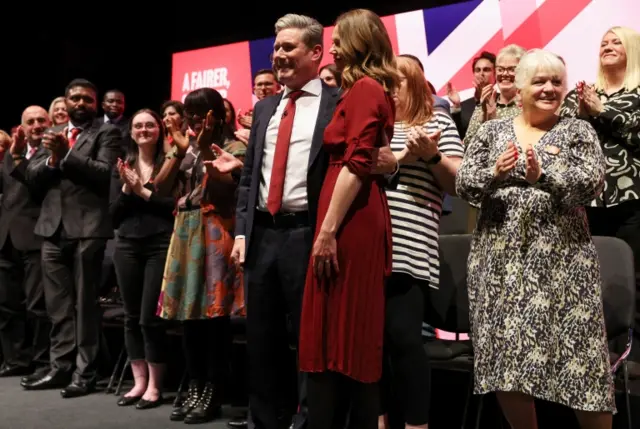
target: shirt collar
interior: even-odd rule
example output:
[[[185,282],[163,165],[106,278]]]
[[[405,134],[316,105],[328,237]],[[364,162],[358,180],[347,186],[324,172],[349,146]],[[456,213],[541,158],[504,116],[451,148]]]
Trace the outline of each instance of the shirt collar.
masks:
[[[305,84],[301,89],[304,92],[315,96],[319,96],[322,91],[322,84],[320,78],[316,77],[310,81]],[[283,94],[283,98],[287,98],[290,92],[294,91],[288,87],[285,87]]]

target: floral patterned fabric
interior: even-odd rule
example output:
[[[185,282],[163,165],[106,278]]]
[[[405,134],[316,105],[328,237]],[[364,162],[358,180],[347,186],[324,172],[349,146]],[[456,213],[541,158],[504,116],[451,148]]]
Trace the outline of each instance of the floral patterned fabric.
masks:
[[[456,179],[458,196],[481,206],[468,263],[468,289],[475,362],[475,394],[498,391],[519,392],[580,410],[599,412],[615,411],[614,391],[610,367],[603,311],[598,257],[589,232],[583,205],[590,201],[603,189],[605,170],[605,162],[596,133],[586,121],[562,117],[557,124],[540,139],[535,149],[545,175],[533,186],[525,180],[525,156],[520,148],[517,166],[504,181],[495,181],[493,171],[498,156],[506,150],[508,141],[517,142],[512,118],[486,122],[469,143]]]

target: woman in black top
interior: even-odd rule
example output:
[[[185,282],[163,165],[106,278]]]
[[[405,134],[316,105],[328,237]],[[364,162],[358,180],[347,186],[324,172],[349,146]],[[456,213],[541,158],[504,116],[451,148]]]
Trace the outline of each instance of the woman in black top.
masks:
[[[119,406],[135,405],[139,409],[154,408],[162,403],[161,391],[166,349],[166,334],[160,318],[155,315],[162,283],[165,262],[173,226],[174,198],[160,196],[153,191],[153,179],[164,159],[163,142],[164,131],[162,121],[156,113],[144,108],[133,116],[130,125],[130,140],[126,161],[119,160],[112,179],[110,209],[116,234],[116,248],[113,261],[125,309],[125,344],[131,364],[135,386],[118,401]]]

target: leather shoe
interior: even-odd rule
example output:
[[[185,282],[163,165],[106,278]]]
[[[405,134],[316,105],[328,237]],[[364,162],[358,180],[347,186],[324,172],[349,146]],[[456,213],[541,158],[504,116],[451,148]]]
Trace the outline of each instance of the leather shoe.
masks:
[[[248,419],[246,414],[244,415],[239,415],[235,417],[233,417],[228,423],[227,421],[227,426],[232,429],[244,429],[248,428]]]
[[[32,381],[22,383],[22,387],[27,390],[42,390],[58,388],[63,387],[69,383],[71,377],[67,374],[61,371],[53,370],[42,376]]]
[[[78,397],[85,396],[95,391],[95,383],[91,382],[78,381],[74,381],[62,390],[60,393],[63,398],[74,398]]]
[[[33,382],[43,377],[52,370],[48,367],[41,367],[37,369],[31,374],[21,378],[21,385],[23,388],[25,384]]]
[[[142,398],[142,396],[138,396],[130,397],[123,396],[118,400],[117,405],[120,406],[129,406],[137,404]]]
[[[141,400],[137,403],[135,408],[139,410],[143,410],[156,408],[162,405],[164,401],[162,396],[160,395],[157,399],[153,401],[149,401],[144,399],[139,399]]]
[[[27,375],[31,373],[31,368],[27,367],[19,366],[7,365],[3,365],[0,369],[0,377],[6,377],[23,376]]]

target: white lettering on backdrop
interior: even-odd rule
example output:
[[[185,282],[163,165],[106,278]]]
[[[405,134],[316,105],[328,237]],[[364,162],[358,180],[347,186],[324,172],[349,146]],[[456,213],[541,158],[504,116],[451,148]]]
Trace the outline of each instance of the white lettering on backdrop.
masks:
[[[227,97],[229,86],[230,88],[231,83],[228,78],[228,70],[225,66],[220,68],[210,69],[188,72],[184,74],[182,89],[183,94],[182,98],[182,102],[188,93],[194,90],[206,87],[212,88],[218,91],[224,99]]]

